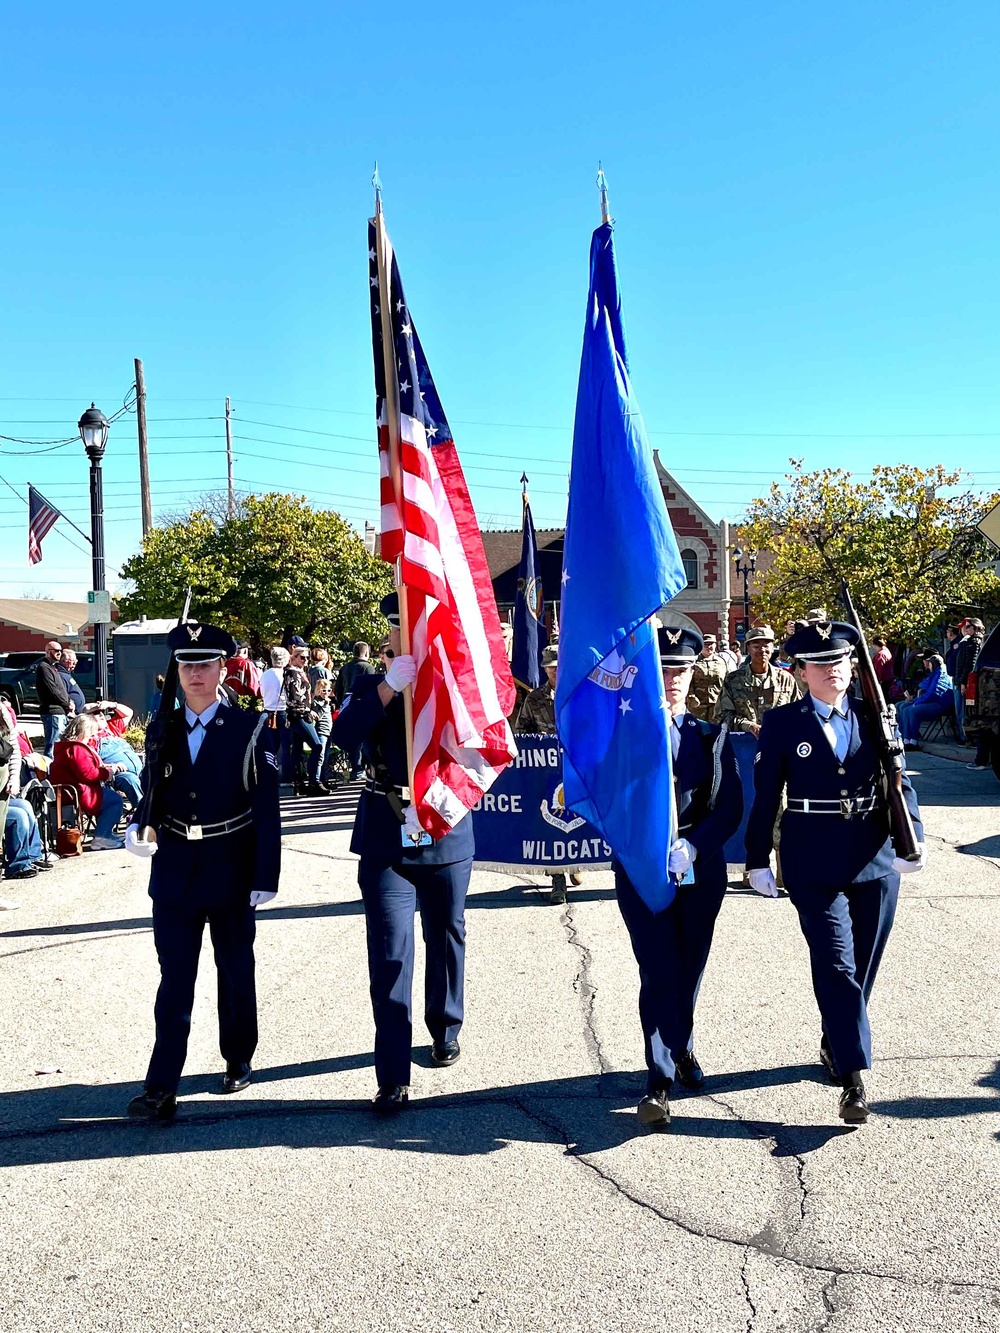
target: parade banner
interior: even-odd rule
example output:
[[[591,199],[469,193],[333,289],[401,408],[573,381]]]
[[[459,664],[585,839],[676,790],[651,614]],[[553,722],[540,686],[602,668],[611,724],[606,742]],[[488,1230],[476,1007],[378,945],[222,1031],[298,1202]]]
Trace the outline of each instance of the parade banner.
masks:
[[[476,849],[475,863],[478,868],[511,870],[535,867],[547,871],[611,867],[611,848],[590,823],[566,810],[563,796],[561,748],[557,736],[519,735],[517,739],[519,754],[472,810]]]
[[[518,735],[519,754],[472,811],[476,848],[475,865],[481,869],[521,869],[532,867],[548,871],[587,868],[609,869],[613,851],[593,826],[565,808],[562,779],[562,755],[557,736]],[[743,865],[745,858],[744,835],[753,799],[753,761],[758,742],[751,734],[730,733],[740,771],[744,801],[742,824],[725,846],[727,864]]]

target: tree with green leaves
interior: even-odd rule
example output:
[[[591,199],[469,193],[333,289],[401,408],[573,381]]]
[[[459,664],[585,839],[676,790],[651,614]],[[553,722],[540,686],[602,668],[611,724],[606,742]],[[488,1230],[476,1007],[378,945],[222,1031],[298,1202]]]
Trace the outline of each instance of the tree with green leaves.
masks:
[[[308,640],[335,646],[342,640],[378,640],[387,627],[377,605],[392,586],[391,568],[367,550],[362,539],[337,512],[312,508],[304,497],[276,494],[242,496],[234,518],[204,506],[151,531],[145,538],[140,551],[123,564],[122,574],[135,588],[120,598],[122,619],[178,616],[188,587],[192,588],[191,617],[222,626],[260,652],[291,630]]]
[[[772,553],[773,560],[757,578],[752,602],[758,615],[781,627],[813,606],[825,606],[832,618],[841,612],[838,597],[841,578],[848,579],[856,607],[872,629],[895,641],[914,644],[932,640],[949,608],[963,605],[990,608],[1000,604],[1000,578],[986,565],[995,555],[975,525],[1000,496],[985,499],[962,487],[962,474],[939,465],[929,467],[875,465],[869,479],[854,479],[850,472],[832,467],[805,474],[795,460],[783,483],[773,483],[767,496],[754,500],[738,530],[741,545]]]

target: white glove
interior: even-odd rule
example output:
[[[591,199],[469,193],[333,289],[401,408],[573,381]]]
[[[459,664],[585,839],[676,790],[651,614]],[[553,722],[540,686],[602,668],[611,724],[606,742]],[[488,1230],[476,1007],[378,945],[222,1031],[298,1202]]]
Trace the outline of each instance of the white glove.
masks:
[[[679,876],[684,876],[690,868],[697,856],[697,849],[686,839],[681,838],[674,842],[671,847],[668,860],[668,869],[670,873]]]
[[[762,896],[777,898],[779,895],[775,877],[770,868],[752,870],[748,871],[749,884],[754,891]]]
[[[412,839],[415,846],[418,842],[420,837],[424,831],[419,821],[416,807],[412,805],[407,805],[404,809],[404,822],[403,827],[407,837]]]
[[[144,842],[139,840],[139,825],[132,824],[127,827],[125,838],[125,846],[127,851],[140,858],[148,858],[154,855],[158,849],[155,841]]]
[[[252,891],[250,895],[249,906],[256,907],[264,905],[276,897],[276,891]]]
[[[920,855],[918,861],[907,861],[895,856],[891,868],[896,872],[902,874],[921,872],[925,868],[927,861],[927,851],[924,843],[917,843]]]
[[[417,672],[416,662],[412,655],[402,654],[395,657],[385,676],[385,682],[394,692],[398,693],[414,682]]]

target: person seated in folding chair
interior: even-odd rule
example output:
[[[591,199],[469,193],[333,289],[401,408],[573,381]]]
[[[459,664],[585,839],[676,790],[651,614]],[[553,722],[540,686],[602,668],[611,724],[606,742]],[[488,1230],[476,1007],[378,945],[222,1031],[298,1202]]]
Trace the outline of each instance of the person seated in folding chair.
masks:
[[[91,715],[85,713],[71,719],[55,745],[54,758],[49,770],[49,778],[55,784],[68,784],[78,789],[81,809],[76,813],[81,822],[85,816],[94,816],[96,821],[94,836],[90,844],[90,851],[124,849],[124,839],[114,833],[123,812],[125,799],[111,784],[111,773],[100,759],[94,746],[97,734],[97,723]]]
[[[954,693],[952,681],[945,668],[943,658],[935,652],[925,652],[923,656],[924,675],[919,684],[915,698],[897,706],[897,720],[904,743],[909,750],[919,750],[920,729],[922,722],[954,714]]]

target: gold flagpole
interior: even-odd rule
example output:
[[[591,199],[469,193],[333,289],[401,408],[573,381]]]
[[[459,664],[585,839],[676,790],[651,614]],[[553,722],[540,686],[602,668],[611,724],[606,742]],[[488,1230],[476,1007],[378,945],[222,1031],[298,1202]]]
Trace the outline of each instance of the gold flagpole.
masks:
[[[391,249],[384,222],[377,163],[374,176],[376,244],[379,291],[379,301],[385,385],[385,408],[389,448],[390,472],[398,511],[402,516],[403,498],[403,483],[399,435],[400,419],[399,390],[392,330],[391,291]],[[411,687],[403,691],[405,734],[410,803],[414,803],[413,704]],[[408,607],[403,584],[400,559],[396,567],[396,583],[399,600],[401,650],[409,656],[411,649]]]

